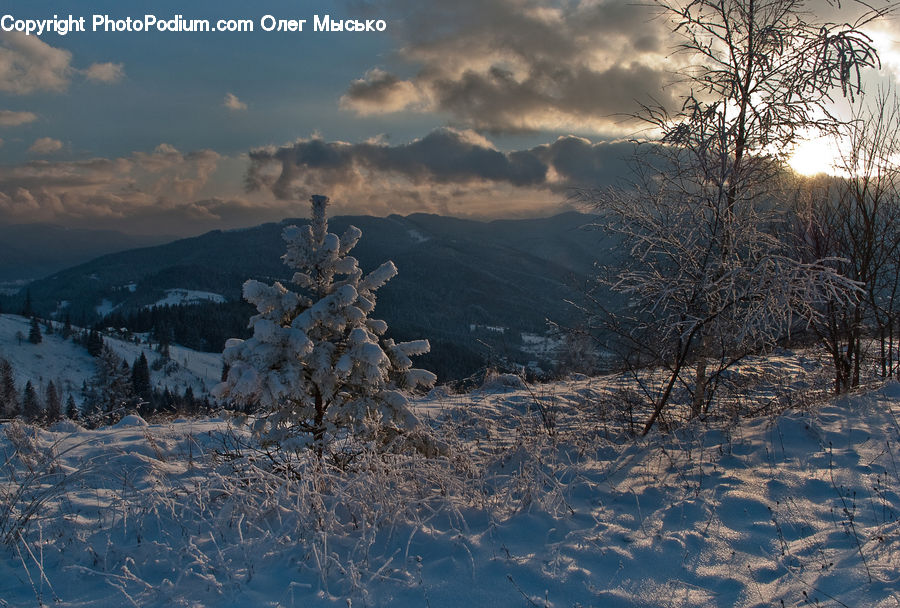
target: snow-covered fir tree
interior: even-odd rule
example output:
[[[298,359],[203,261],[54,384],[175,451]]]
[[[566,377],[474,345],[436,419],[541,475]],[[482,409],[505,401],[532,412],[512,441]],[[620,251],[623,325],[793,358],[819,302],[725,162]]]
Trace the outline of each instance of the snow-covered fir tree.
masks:
[[[428,353],[430,346],[427,340],[398,343],[384,337],[388,325],[383,321],[368,318],[376,303],[375,292],[398,272],[390,260],[365,276],[350,253],[362,232],[351,225],[341,237],[327,231],[327,196],[312,196],[312,217],[310,225],[286,227],[282,235],[288,245],[283,261],[296,271],[291,281],[301,289],[299,294],[277,282],[270,286],[250,279],[243,286],[244,299],[255,305],[258,312],[250,321],[254,336],[246,340],[232,339],[225,344],[224,359],[228,369],[226,380],[215,389],[215,394],[241,404],[257,404],[259,412],[253,431],[263,441],[294,451],[311,447],[321,458],[336,439],[352,438],[370,441],[383,448],[402,437],[410,441],[416,448],[426,452],[433,449],[422,433],[402,390],[434,385],[435,374],[412,367],[410,356]]]

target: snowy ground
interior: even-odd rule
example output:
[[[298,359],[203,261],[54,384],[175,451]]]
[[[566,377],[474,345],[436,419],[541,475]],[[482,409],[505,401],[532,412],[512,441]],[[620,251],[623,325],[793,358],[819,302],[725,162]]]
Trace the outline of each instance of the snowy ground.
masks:
[[[896,606],[900,601],[900,452],[900,384],[818,405],[754,418],[689,425],[675,433],[634,440],[611,433],[610,417],[597,406],[614,394],[608,383],[588,378],[529,388],[501,376],[483,390],[464,395],[433,394],[416,406],[451,448],[447,458],[400,457],[370,458],[353,473],[306,470],[298,477],[269,472],[264,455],[239,447],[247,435],[220,418],[149,425],[130,416],[111,429],[87,430],[61,426],[51,431],[9,424],[0,434],[0,541],[0,606],[56,605],[67,606],[590,606]]]

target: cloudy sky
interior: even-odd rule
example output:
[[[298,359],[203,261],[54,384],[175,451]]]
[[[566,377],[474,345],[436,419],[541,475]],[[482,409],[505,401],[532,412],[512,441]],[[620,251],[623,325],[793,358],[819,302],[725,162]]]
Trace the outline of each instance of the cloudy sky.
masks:
[[[677,87],[671,85],[685,57],[671,54],[674,40],[665,22],[644,4],[623,0],[389,0],[168,2],[11,0],[0,11],[17,19],[84,16],[88,32],[30,34],[0,32],[0,223],[50,222],[69,226],[114,228],[128,232],[188,235],[216,228],[232,228],[306,214],[305,197],[314,192],[329,194],[340,213],[403,214],[420,211],[467,217],[543,216],[564,209],[571,187],[610,183],[627,171],[628,139],[641,133],[624,117],[642,102],[677,103]],[[141,19],[148,13],[166,19],[250,19],[255,32],[92,32],[92,15]],[[891,81],[900,70],[893,23],[884,23],[872,32],[882,52],[883,70],[869,78]],[[387,24],[384,32],[313,32],[313,17],[327,14],[336,19],[381,19]],[[260,21],[267,13],[278,19],[307,19],[303,32],[263,32]]]

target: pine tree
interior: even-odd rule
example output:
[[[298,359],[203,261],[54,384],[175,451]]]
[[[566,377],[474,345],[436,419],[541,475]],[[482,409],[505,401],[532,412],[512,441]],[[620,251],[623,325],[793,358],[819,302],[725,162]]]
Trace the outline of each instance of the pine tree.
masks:
[[[131,388],[131,372],[127,362],[123,361],[108,347],[104,346],[100,355],[96,360],[97,370],[89,385],[85,384],[83,391],[85,395],[83,412],[86,420],[91,424],[112,423],[119,418],[124,408],[133,405],[134,394]]]
[[[98,378],[96,375],[90,384],[83,380],[82,395],[83,406],[81,414],[84,421],[91,426],[96,426],[100,424],[103,406],[101,391],[98,385]]]
[[[31,422],[38,421],[41,417],[42,413],[42,409],[38,395],[30,379],[26,384],[22,401],[22,413],[26,421]]]
[[[193,388],[189,385],[186,389],[183,395],[181,411],[188,414],[194,414],[196,411],[196,401],[194,393]]]
[[[70,316],[68,312],[65,315],[63,327],[61,331],[61,335],[64,340],[69,338],[73,332]]]
[[[92,329],[88,335],[86,342],[86,347],[89,354],[95,357],[100,357],[104,350],[104,342],[101,335],[96,329]]]
[[[150,401],[152,396],[152,388],[148,362],[144,353],[142,351],[140,355],[133,363],[131,374],[131,382],[133,393],[142,400],[146,402]]]
[[[34,312],[33,312],[31,296],[30,289],[26,290],[26,295],[21,315],[25,317],[29,317],[33,316]]]
[[[40,330],[39,323],[36,317],[31,317],[30,328],[28,338],[29,342],[36,345],[42,342],[42,335]]]
[[[130,367],[126,361],[120,360],[116,354],[108,348],[105,348],[101,358],[108,369],[107,382],[105,388],[106,400],[105,411],[108,415],[109,422],[116,420],[121,416],[123,408],[132,405],[134,394],[131,387],[131,372]]]
[[[53,381],[51,380],[48,384],[46,392],[45,407],[45,418],[48,423],[56,422],[62,418],[62,404],[59,394]]]
[[[165,338],[160,341],[158,345],[157,350],[161,356],[164,361],[168,361],[170,358],[170,346],[167,338]]]
[[[340,237],[328,232],[326,210],[328,197],[312,196],[312,224],[302,227],[288,226],[282,234],[288,245],[283,261],[295,271],[292,280],[303,292],[292,292],[277,282],[270,286],[251,279],[243,287],[244,298],[256,306],[258,314],[250,318],[254,336],[246,340],[230,339],[226,345],[224,360],[230,367],[226,380],[215,389],[215,394],[243,404],[258,403],[262,410],[253,431],[262,441],[295,451],[311,447],[320,458],[335,439],[349,435],[383,446],[398,436],[410,436],[421,450],[431,449],[415,430],[419,424],[408,408],[407,399],[399,389],[433,385],[436,378],[431,372],[411,368],[410,356],[429,352],[428,340],[400,343],[383,337],[388,327],[384,321],[367,318],[375,306],[375,292],[398,272],[389,261],[364,277],[356,259],[348,255],[361,236],[361,230],[352,226]]]
[[[66,417],[74,421],[79,419],[80,417],[78,408],[73,396],[69,394],[66,401],[65,412]]]
[[[167,385],[164,389],[162,396],[162,401],[160,409],[166,412],[174,412],[176,408],[175,403],[175,399]]]
[[[6,359],[0,358],[0,417],[7,419],[13,419],[21,413],[20,403],[18,393],[16,389],[12,366]]]

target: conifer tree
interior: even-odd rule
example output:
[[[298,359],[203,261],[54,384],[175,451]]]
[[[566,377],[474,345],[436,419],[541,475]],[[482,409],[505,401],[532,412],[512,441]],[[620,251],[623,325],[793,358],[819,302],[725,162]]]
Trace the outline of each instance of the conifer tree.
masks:
[[[131,373],[127,363],[123,361],[105,345],[96,361],[97,371],[89,384],[83,384],[84,404],[83,412],[85,420],[92,424],[115,421],[124,407],[128,406],[133,394],[131,387]]]
[[[47,423],[52,423],[62,419],[62,405],[60,396],[52,379],[48,384],[46,392],[45,417]]]
[[[26,290],[26,295],[21,315],[25,317],[30,317],[34,315],[32,304],[30,289]]]
[[[66,313],[63,326],[61,331],[61,335],[64,340],[69,338],[73,332],[71,321],[69,313]]]
[[[36,345],[42,342],[42,335],[40,330],[39,323],[36,317],[31,317],[30,328],[28,338],[29,342]]]
[[[0,358],[0,416],[6,419],[13,419],[21,413],[19,396],[15,386],[15,381],[11,364],[6,359]]]
[[[411,368],[410,356],[429,352],[428,340],[400,343],[384,338],[388,324],[368,317],[375,305],[375,292],[398,272],[390,261],[365,276],[349,253],[361,237],[361,230],[352,226],[340,237],[328,232],[326,209],[328,197],[312,196],[312,223],[303,227],[289,226],[282,232],[288,248],[282,260],[295,271],[292,280],[302,292],[293,292],[278,282],[270,286],[251,279],[243,285],[244,298],[256,306],[258,314],[250,318],[254,336],[246,340],[231,339],[225,344],[224,361],[229,368],[226,380],[215,389],[215,394],[245,405],[257,403],[261,409],[253,432],[264,441],[293,451],[311,447],[320,459],[335,439],[348,436],[373,441],[382,447],[400,436],[412,437],[422,451],[431,449],[418,433],[412,432],[418,424],[401,389],[433,385],[436,378],[431,372]]]
[[[100,357],[104,349],[104,342],[101,335],[96,329],[92,329],[88,335],[86,342],[86,346],[88,353],[95,357]]]
[[[40,419],[42,412],[40,401],[36,391],[30,379],[26,384],[23,395],[22,406],[23,417],[29,422],[34,422]]]
[[[73,396],[69,394],[66,401],[65,412],[66,417],[74,421],[79,419],[80,417],[78,408]]]
[[[191,386],[188,386],[183,394],[181,411],[188,414],[193,414],[196,410],[196,401],[193,389]]]
[[[131,369],[126,360],[119,360],[118,356],[107,347],[101,357],[109,369],[105,391],[107,396],[105,409],[111,421],[120,417],[122,409],[133,404],[134,395],[131,384]]]
[[[148,362],[145,355],[142,351],[140,355],[133,363],[131,374],[131,382],[133,393],[138,397],[144,401],[150,401],[152,394],[152,388]]]
[[[175,411],[175,400],[173,395],[167,385],[164,389],[162,396],[162,402],[160,408],[161,409],[166,412],[171,412]]]

